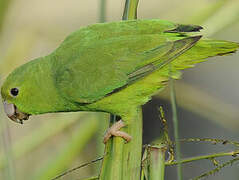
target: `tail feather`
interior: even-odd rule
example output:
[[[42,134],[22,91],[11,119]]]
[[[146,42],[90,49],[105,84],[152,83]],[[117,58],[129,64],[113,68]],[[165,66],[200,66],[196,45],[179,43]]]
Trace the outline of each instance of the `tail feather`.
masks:
[[[182,70],[188,68],[194,67],[195,64],[206,61],[210,57],[219,56],[223,56],[231,54],[235,52],[239,48],[239,44],[237,43],[226,41],[215,40],[203,39],[199,40],[202,36],[193,36],[195,37],[190,37],[174,41],[174,45],[171,48],[166,54],[162,56],[157,58],[157,55],[154,59],[150,56],[147,56],[151,58],[156,60],[140,68],[128,75],[129,79],[130,79],[129,83],[131,83],[146,76],[151,73],[155,71],[161,71],[165,76],[169,76],[170,74],[174,76],[173,78],[179,78],[181,73],[177,70]],[[149,53],[154,54],[158,52],[156,47],[155,50]],[[171,70],[169,67],[169,64],[172,64]]]
[[[195,64],[201,62],[206,61],[206,58],[217,56],[222,56],[229,55],[236,52],[238,50],[239,46],[239,44],[234,42],[217,40],[203,39],[202,39],[193,47],[188,51],[187,51],[183,54],[175,59],[172,63],[176,69],[184,69],[190,67],[191,67]]]
[[[172,65],[170,69],[169,66],[166,66],[161,69],[160,70],[159,74],[164,77],[168,77],[170,76],[175,79],[179,79],[181,76],[181,70],[194,67],[197,64],[201,62],[207,61],[207,58],[218,56],[222,56],[229,55],[236,52],[239,48],[239,43],[232,42],[228,41],[214,40],[206,39],[202,39],[197,42],[195,46],[194,46],[183,54],[178,57],[171,62]]]

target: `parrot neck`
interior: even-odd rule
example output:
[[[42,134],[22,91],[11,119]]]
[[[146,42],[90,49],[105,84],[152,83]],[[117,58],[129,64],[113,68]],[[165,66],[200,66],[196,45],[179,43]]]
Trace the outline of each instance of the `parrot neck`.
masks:
[[[34,114],[32,115],[47,113],[60,112],[77,111],[78,107],[74,104],[68,101],[61,96],[57,89],[55,85],[55,79],[54,75],[56,70],[54,65],[56,60],[53,56],[49,55],[49,56],[44,57],[34,60],[34,63],[31,64],[31,68],[29,68],[31,72],[32,76],[31,75],[32,80],[30,84],[30,88],[32,92],[36,92],[30,96],[24,104],[28,104],[26,108],[22,106],[23,110],[25,108],[29,114]],[[29,104],[31,105],[29,108]]]

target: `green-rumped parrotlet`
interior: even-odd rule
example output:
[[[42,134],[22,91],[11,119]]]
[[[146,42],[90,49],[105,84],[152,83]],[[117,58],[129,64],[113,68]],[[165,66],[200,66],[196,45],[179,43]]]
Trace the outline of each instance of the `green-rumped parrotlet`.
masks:
[[[95,24],[84,27],[73,33],[65,39],[63,43],[53,52],[47,56],[38,58],[27,63],[17,68],[8,76],[1,89],[1,93],[4,105],[5,112],[9,118],[16,122],[22,123],[31,115],[60,112],[83,111],[99,111],[108,112],[119,116],[123,119],[134,108],[144,104],[149,101],[151,97],[165,86],[170,76],[173,78],[179,78],[180,74],[179,70],[191,67],[209,57],[225,55],[235,52],[239,47],[238,43],[218,40],[204,39],[199,35],[192,34],[199,31],[203,28],[195,25],[186,25],[178,24],[163,20],[155,19],[150,20],[134,20]],[[111,135],[121,136],[129,141],[131,136],[118,130],[125,125],[122,120],[113,125],[112,131],[105,138],[106,142]]]

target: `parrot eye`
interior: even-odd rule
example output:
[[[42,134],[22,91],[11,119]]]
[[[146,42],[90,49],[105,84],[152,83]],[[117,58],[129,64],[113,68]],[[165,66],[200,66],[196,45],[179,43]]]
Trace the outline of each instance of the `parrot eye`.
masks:
[[[13,96],[17,96],[19,92],[18,88],[12,88],[10,91],[11,95]]]

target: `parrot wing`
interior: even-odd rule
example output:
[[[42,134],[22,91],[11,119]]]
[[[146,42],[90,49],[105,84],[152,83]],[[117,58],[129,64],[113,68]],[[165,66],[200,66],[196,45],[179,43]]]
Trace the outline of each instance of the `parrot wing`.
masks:
[[[146,35],[133,35],[109,38],[101,41],[93,42],[88,46],[67,56],[61,57],[61,54],[55,54],[56,59],[65,59],[63,60],[58,60],[55,66],[56,71],[54,75],[57,88],[62,96],[71,101],[77,103],[92,103],[119,89],[128,85],[163,67],[188,50],[201,38],[201,36],[189,37],[181,37],[181,39],[171,40],[168,36],[164,36],[157,34],[148,34]]]
[[[67,50],[72,51],[76,47],[83,46],[87,46],[93,42],[91,41],[101,41],[110,38],[123,36],[138,35],[171,33],[175,34],[177,33],[181,35],[190,32],[197,32],[204,28],[200,26],[196,25],[189,25],[179,24],[165,20],[157,19],[146,19],[142,20],[132,20],[113,22],[105,23],[101,23],[95,24],[80,28],[80,29],[74,32],[66,38],[62,44],[57,50],[59,53],[63,50],[65,51]]]

